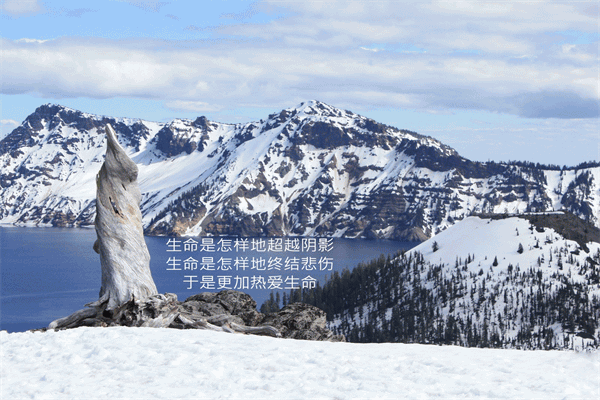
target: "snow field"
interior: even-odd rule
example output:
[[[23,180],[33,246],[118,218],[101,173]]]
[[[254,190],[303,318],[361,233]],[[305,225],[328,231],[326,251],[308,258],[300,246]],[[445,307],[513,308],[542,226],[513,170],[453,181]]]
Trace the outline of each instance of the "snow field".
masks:
[[[469,254],[474,255],[473,262],[468,265],[471,272],[476,272],[483,268],[486,273],[497,255],[499,264],[497,270],[505,271],[508,264],[519,265],[521,270],[533,267],[538,269],[537,258],[547,256],[555,249],[568,245],[572,251],[580,246],[574,241],[564,239],[551,228],[545,228],[543,233],[530,229],[529,221],[516,217],[497,220],[482,219],[478,217],[467,217],[462,221],[415,247],[410,252],[420,252],[429,263],[443,263],[452,268],[458,256],[464,261]],[[588,246],[590,250],[590,254],[583,252],[573,258],[583,264],[588,256],[597,252],[600,247],[599,243],[589,242]],[[550,262],[546,259],[545,264],[546,268],[542,269],[545,276],[559,271],[555,261]],[[439,250],[433,252],[432,245],[434,241],[438,242]],[[517,251],[519,243],[525,249],[521,255]]]
[[[501,350],[397,344],[357,344],[301,341],[196,330],[185,330],[113,327],[109,328],[81,328],[63,331],[8,333],[0,332],[2,359],[0,370],[2,384],[0,398],[5,399],[337,399],[462,398],[591,399],[600,397],[600,353]]]

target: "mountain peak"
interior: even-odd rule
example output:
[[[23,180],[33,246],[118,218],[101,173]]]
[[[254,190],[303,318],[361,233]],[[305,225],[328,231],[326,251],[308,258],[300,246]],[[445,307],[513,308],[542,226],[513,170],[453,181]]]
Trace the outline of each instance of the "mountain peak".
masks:
[[[47,103],[40,106],[36,109],[34,113],[47,115],[50,114],[55,114],[64,112],[78,114],[89,115],[80,111],[60,104],[54,103]]]
[[[423,240],[475,212],[489,213],[539,211],[565,208],[597,224],[599,190],[592,171],[574,172],[551,171],[534,166],[471,162],[435,139],[395,128],[315,100],[311,100],[270,115],[259,123],[235,124],[213,123],[204,118],[158,123],[88,114],[55,104],[43,104],[0,143],[0,220],[5,223],[45,223],[71,225],[92,223],[95,182],[91,173],[103,159],[103,126],[110,122],[122,143],[140,165],[140,176],[147,174],[142,187],[144,197],[143,211],[148,230],[154,234],[321,235]]]
[[[317,100],[308,100],[301,103],[294,107],[287,109],[283,111],[294,113],[308,115],[312,116],[331,117],[337,117],[342,116],[345,114],[354,115],[352,114]]]
[[[47,103],[40,106],[35,110],[34,114],[43,115],[53,115],[59,113],[63,111],[75,111],[59,104],[51,103]]]

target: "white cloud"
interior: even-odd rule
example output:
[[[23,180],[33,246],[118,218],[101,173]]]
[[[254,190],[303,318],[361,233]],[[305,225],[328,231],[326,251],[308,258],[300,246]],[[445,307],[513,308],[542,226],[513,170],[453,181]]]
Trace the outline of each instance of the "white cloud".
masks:
[[[142,9],[146,11],[155,12],[159,12],[161,7],[162,7],[170,2],[163,2],[156,0],[116,0],[118,1],[128,3],[134,6]]]
[[[589,63],[594,61],[598,61],[598,53],[594,54],[590,52],[587,52],[584,48],[590,46],[583,46],[572,44],[563,44],[562,47],[562,52],[560,55],[560,57],[574,61],[578,63]]]
[[[552,35],[559,30],[595,31],[597,24],[593,15],[569,4],[504,2],[498,4],[473,2],[439,3],[382,1],[374,2],[273,2],[254,4],[251,12],[284,12],[282,17],[264,23],[223,25],[211,30],[219,40],[181,43],[156,40],[58,39],[46,42],[29,39],[2,42],[4,94],[33,93],[47,97],[134,97],[164,100],[167,108],[200,112],[223,111],[245,104],[289,104],[290,100],[315,98],[352,109],[362,109],[375,106],[411,108],[431,112],[444,112],[449,109],[476,109],[546,118],[559,109],[563,118],[594,116],[594,105],[598,100],[597,70],[598,58],[595,46],[559,43]],[[544,105],[545,96],[553,101],[552,106]],[[149,2],[159,7],[160,2]]]
[[[368,51],[375,52],[375,53],[383,50],[384,49],[374,48],[369,48],[361,46],[360,49]]]
[[[165,102],[165,107],[172,110],[181,111],[206,112],[217,112],[221,110],[221,107],[215,106],[205,102],[197,101],[189,101],[176,100]]]
[[[44,40],[38,39],[23,38],[15,40],[15,42],[20,43],[44,43],[48,41],[49,39]]]
[[[0,4],[0,9],[4,12],[10,15],[14,16],[18,16],[38,13],[42,11],[43,9],[37,0],[3,0]]]
[[[16,121],[11,119],[2,119],[1,121],[0,119],[0,124],[5,125],[7,125],[15,127],[19,125],[20,124]]]
[[[445,0],[441,1],[437,0],[431,4],[431,8],[436,8],[443,9],[463,15],[467,14],[486,17],[495,16],[504,16],[514,11],[513,5],[509,2],[500,3],[467,1],[461,0],[455,1]]]
[[[572,119],[568,120],[551,118],[544,120],[536,120],[531,124],[532,120],[520,119],[519,124],[507,125],[503,124],[486,126],[482,124],[478,127],[474,125],[453,125],[433,126],[427,129],[420,129],[419,133],[430,135],[459,150],[462,156],[475,161],[500,160],[504,161],[513,160],[526,160],[536,162],[574,166],[583,161],[600,160],[600,154],[597,150],[599,125],[598,119]]]
[[[1,140],[5,137],[20,124],[16,121],[11,119],[4,119],[0,120],[0,140]]]

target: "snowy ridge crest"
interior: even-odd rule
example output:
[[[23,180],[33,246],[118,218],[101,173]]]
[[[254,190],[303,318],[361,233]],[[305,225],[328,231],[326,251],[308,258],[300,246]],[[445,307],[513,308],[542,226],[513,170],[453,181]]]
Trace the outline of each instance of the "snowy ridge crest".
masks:
[[[95,189],[94,178],[104,158],[104,125],[109,122],[115,128],[120,142],[139,167],[139,181],[143,196],[141,205],[146,233],[156,235],[233,235],[256,236],[310,235],[397,239],[402,240],[425,240],[473,213],[494,213],[559,210],[564,208],[598,226],[600,209],[600,167],[594,163],[564,170],[527,163],[476,163],[463,158],[451,148],[432,138],[385,125],[359,115],[313,100],[271,115],[263,120],[241,124],[227,124],[210,121],[204,117],[174,120],[166,123],[93,115],[51,104],[42,105],[0,143],[0,223],[24,225],[79,226],[93,224]]]
[[[582,243],[566,238],[554,229],[544,226],[543,218],[528,217],[487,218],[469,217],[393,260],[380,260],[354,270],[344,278],[336,277],[314,298],[321,298],[331,320],[329,328],[338,334],[345,334],[349,341],[379,342],[383,341],[448,344],[472,347],[488,347],[542,349],[598,348],[600,341],[600,245],[597,231],[593,241]],[[348,303],[332,307],[335,301],[328,296],[333,287],[348,289],[337,295]]]

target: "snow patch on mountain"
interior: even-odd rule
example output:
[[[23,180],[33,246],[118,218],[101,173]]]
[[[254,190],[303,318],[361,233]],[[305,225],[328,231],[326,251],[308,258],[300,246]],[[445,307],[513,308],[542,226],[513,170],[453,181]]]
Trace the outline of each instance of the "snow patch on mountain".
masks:
[[[586,346],[596,347],[600,342],[600,317],[597,312],[600,302],[600,236],[596,227],[582,225],[581,233],[574,228],[576,217],[557,212],[552,216],[543,213],[509,217],[495,216],[491,218],[468,217],[391,261],[380,261],[376,270],[362,269],[362,279],[369,282],[343,312],[337,311],[329,327],[337,334],[343,334],[351,340],[379,341],[383,338],[394,341],[456,344],[482,347],[569,348],[575,340],[583,341]],[[558,228],[547,227],[549,217],[555,217],[552,223]],[[577,239],[566,238],[558,229]],[[344,298],[349,299],[351,295],[343,293]]]
[[[410,250],[412,254],[421,253],[426,263],[450,266],[458,259],[465,259],[471,254],[471,261],[468,265],[467,272],[476,273],[481,269],[493,267],[494,273],[506,274],[509,264],[521,269],[538,268],[542,259],[544,268],[539,269],[546,278],[554,274],[568,275],[578,282],[584,282],[586,278],[579,270],[575,270],[577,264],[583,265],[587,257],[600,249],[600,243],[588,242],[589,252],[579,251],[580,247],[577,242],[565,239],[552,228],[536,229],[528,220],[517,217],[495,220],[477,217],[469,217]],[[553,256],[559,249],[573,262],[563,264],[564,269],[559,267],[560,259],[566,256]],[[591,294],[600,295],[600,283],[591,287]],[[496,266],[492,265],[495,259],[499,262]],[[435,241],[437,250],[433,251]],[[520,245],[524,251],[519,252]]]
[[[564,208],[598,225],[600,209],[600,167],[592,164],[575,169],[556,170],[525,163],[504,164],[471,162],[435,139],[381,124],[359,115],[316,101],[308,101],[269,116],[263,120],[242,124],[226,124],[209,121],[205,118],[175,120],[165,123],[93,115],[52,104],[41,106],[0,143],[0,224],[76,226],[93,224],[96,176],[104,157],[104,125],[109,122],[115,128],[120,142],[139,168],[143,221],[147,233],[158,235],[309,235],[421,240],[427,239],[473,213],[483,212],[502,213],[506,212],[549,211]]]

